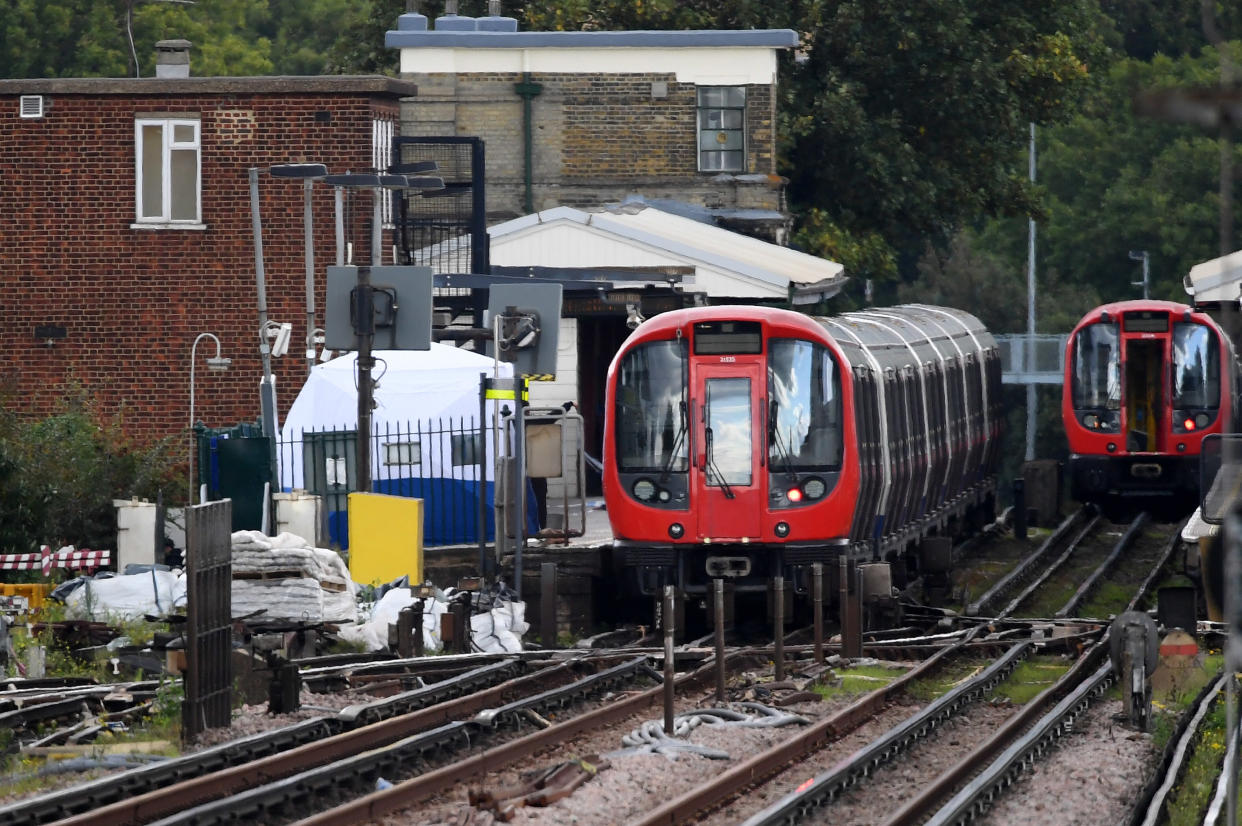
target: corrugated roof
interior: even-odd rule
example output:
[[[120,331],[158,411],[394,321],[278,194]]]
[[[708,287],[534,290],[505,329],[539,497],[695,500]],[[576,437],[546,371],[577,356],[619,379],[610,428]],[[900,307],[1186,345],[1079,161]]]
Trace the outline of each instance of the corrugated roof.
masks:
[[[643,248],[650,253],[667,256],[669,263],[688,263],[725,277],[732,277],[776,295],[785,296],[791,288],[809,303],[835,294],[846,281],[841,264],[647,206],[628,204],[604,211],[588,212],[570,207],[559,207],[512,220],[489,228],[494,250],[494,264],[506,258],[498,249],[507,239],[515,241],[532,232],[546,231],[553,225],[578,225],[590,231]],[[576,266],[604,265],[611,262],[578,260]],[[518,262],[503,260],[507,264],[537,264],[542,262]]]

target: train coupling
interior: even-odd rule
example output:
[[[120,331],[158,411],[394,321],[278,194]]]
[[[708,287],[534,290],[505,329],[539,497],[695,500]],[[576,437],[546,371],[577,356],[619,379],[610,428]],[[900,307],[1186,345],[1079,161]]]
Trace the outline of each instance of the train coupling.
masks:
[[[705,565],[707,575],[712,578],[740,578],[748,576],[751,572],[751,562],[748,557],[740,556],[708,556]]]

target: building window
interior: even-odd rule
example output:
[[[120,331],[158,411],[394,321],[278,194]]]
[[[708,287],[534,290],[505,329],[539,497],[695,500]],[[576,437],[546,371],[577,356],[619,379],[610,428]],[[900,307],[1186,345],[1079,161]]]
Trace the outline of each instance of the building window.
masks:
[[[199,224],[201,220],[201,177],[200,122],[194,119],[138,119],[135,123],[136,145],[136,215],[138,223],[157,224]]]
[[[745,171],[744,127],[745,123],[745,87],[699,87],[697,91],[699,171]]]

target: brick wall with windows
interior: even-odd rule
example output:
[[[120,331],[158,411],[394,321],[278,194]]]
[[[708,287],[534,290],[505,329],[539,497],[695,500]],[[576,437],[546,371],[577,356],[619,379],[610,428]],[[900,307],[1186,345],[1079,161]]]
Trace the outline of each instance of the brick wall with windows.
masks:
[[[322,162],[331,173],[370,170],[374,120],[397,120],[400,98],[416,93],[413,83],[385,78],[196,79],[0,81],[0,198],[7,214],[2,233],[6,264],[0,277],[0,397],[5,405],[31,417],[54,412],[72,385],[93,393],[105,413],[122,415],[127,431],[140,442],[188,432],[191,345],[199,332],[216,333],[233,365],[227,373],[208,373],[204,358],[216,355],[209,339],[197,347],[195,418],[217,428],[258,418],[260,359],[255,255],[248,169],[258,167],[268,316],[294,325],[289,355],[273,362],[280,414],[288,410],[306,373],[303,182],[274,179],[267,171],[272,164]],[[152,118],[186,119],[200,123],[201,217],[189,224],[137,222],[136,122]],[[322,327],[324,266],[336,260],[333,188],[318,183],[313,190],[316,305]],[[362,264],[369,261],[370,194],[348,200],[348,232]],[[42,118],[19,118],[19,97],[41,94],[47,107]],[[40,326],[64,337],[36,338]],[[158,159],[153,156],[146,170],[159,177]]]
[[[587,207],[620,200],[632,192],[712,206],[783,210],[781,182],[776,177],[775,88],[766,84],[745,84],[744,169],[725,173],[699,170],[696,84],[678,82],[673,74],[571,74],[531,73],[529,81],[543,87],[532,103],[534,209],[539,210],[561,205]],[[403,133],[421,135],[470,135],[484,138],[487,149],[487,196],[490,221],[524,214],[523,100],[514,86],[523,80],[521,73],[412,74],[405,75],[419,84],[418,102],[403,106]]]

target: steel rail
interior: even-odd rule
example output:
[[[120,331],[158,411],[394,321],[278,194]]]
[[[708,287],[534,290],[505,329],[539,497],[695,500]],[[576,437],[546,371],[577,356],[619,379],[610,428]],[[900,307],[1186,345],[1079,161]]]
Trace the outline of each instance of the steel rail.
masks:
[[[840,738],[880,712],[892,697],[914,682],[937,670],[950,655],[962,647],[960,641],[956,646],[939,649],[935,654],[888,685],[871,692],[835,714],[818,722],[791,738],[750,758],[705,784],[695,788],[658,808],[641,821],[642,825],[686,823],[700,812],[713,808],[733,796],[740,790],[764,781],[792,763]]]
[[[1008,720],[990,739],[969,756],[940,777],[887,821],[885,826],[899,826],[921,822],[928,826],[968,823],[985,810],[995,795],[1013,782],[1024,771],[1058,738],[1072,729],[1073,722],[1088,706],[1092,698],[1101,695],[1113,681],[1112,662],[1094,665],[1104,657],[1106,645],[1101,644],[1090,651],[1055,684],[1025,706],[1021,712]],[[927,812],[944,794],[972,775],[970,782],[928,820]],[[1036,721],[1032,720],[1051,704],[1054,698],[1063,695],[1063,699]],[[979,771],[989,758],[992,762]]]
[[[392,739],[399,723],[405,732],[415,728],[414,716],[420,717],[419,723],[447,715],[443,706],[348,733],[331,745],[332,761],[316,760],[310,767],[293,774],[287,760],[279,766],[280,776],[257,771],[255,766],[239,767],[248,777],[235,777],[229,795],[189,808],[184,801],[176,811],[155,822],[155,826],[229,824],[248,819],[267,824],[295,816],[306,808],[363,789],[374,788],[375,778],[424,769],[434,760],[475,744],[479,737],[507,722],[514,723],[524,719],[513,713],[518,707],[535,711],[565,706],[572,694],[580,697],[630,681],[649,668],[646,657],[639,658],[588,676],[571,683],[501,707],[501,714],[482,709],[470,720],[457,719],[397,740]],[[480,706],[481,695],[472,695],[457,702]],[[82,820],[79,826],[95,826],[99,820]],[[498,688],[489,693],[488,700],[495,701]],[[570,669],[573,662],[552,667]]]
[[[1085,539],[1093,532],[1102,520],[1101,516],[1097,514],[1090,519],[1086,525],[1078,532],[1061,553],[1012,600],[997,616],[1003,618],[1013,615],[1017,608],[1048,581],[1080,548]]]
[[[137,815],[126,818],[123,812],[140,797],[170,786],[237,767],[243,775],[262,761],[309,744],[322,743],[358,724],[410,712],[514,677],[523,669],[522,663],[513,662],[484,666],[457,678],[360,707],[351,707],[339,716],[314,718],[272,731],[256,734],[185,756],[147,765],[6,806],[0,808],[0,823],[16,826],[35,826],[86,812],[92,818],[118,817],[117,823],[137,823]],[[186,800],[179,799],[172,810],[181,806]]]
[[[1166,809],[1170,792],[1183,774],[1188,761],[1193,752],[1192,745],[1203,721],[1225,688],[1228,675],[1220,674],[1215,681],[1207,684],[1197,697],[1193,714],[1185,715],[1161,762],[1159,771],[1152,779],[1160,781],[1141,795],[1130,823],[1143,826],[1153,826],[1167,821]]]
[[[1053,615],[1057,618],[1065,618],[1071,616],[1094,590],[1099,583],[1114,567],[1123,553],[1133,545],[1142,529],[1150,519],[1150,515],[1144,511],[1136,517],[1106,558],[1079,587],[1065,605]]]
[[[967,616],[980,616],[986,608],[1030,574],[1031,570],[1053,549],[1062,543],[1067,535],[1089,515],[1091,508],[1083,507],[1065,519],[1043,543],[1033,553],[1023,560],[996,583],[975,602],[967,605],[963,613]]]
[[[608,704],[596,710],[523,737],[454,764],[405,781],[385,790],[375,792],[299,821],[296,826],[349,826],[374,820],[386,814],[403,809],[443,791],[451,785],[508,765],[579,735],[607,726],[662,704],[665,690],[662,685]],[[710,662],[676,679],[675,684],[679,690],[703,686],[715,680],[715,663]],[[735,653],[726,658],[726,663],[733,663],[744,654]]]
[[[1033,648],[1030,642],[1013,645],[1006,654],[982,672],[926,706],[917,714],[901,722],[829,770],[802,784],[795,790],[746,820],[743,826],[797,822],[807,817],[816,809],[835,800],[838,795],[856,784],[873,770],[909,748],[913,743],[1005,679]]]

